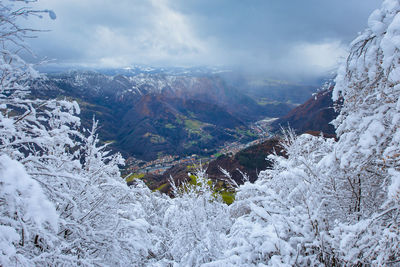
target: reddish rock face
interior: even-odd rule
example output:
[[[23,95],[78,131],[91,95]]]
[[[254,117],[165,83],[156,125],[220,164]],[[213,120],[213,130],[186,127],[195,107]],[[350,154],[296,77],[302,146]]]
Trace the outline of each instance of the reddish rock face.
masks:
[[[305,103],[295,108],[289,112],[286,116],[282,117],[273,123],[272,126],[276,129],[274,130],[279,130],[280,126],[285,127],[289,126],[294,129],[298,133],[304,133],[308,131],[313,131],[322,132],[326,134],[335,134],[335,130],[333,125],[329,124],[338,114],[333,107],[334,104],[332,100],[332,89],[320,92],[311,98]]]

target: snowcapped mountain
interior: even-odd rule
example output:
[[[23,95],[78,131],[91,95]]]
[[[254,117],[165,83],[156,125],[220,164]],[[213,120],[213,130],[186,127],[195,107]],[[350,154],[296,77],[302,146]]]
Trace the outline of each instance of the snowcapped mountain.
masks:
[[[42,98],[61,98],[65,97],[77,100],[82,108],[81,116],[84,126],[88,128],[94,114],[103,126],[100,130],[100,135],[103,140],[113,141],[114,148],[127,154],[146,159],[153,159],[162,154],[172,154],[185,155],[194,153],[199,154],[210,151],[226,142],[242,138],[249,140],[254,137],[248,132],[250,123],[266,117],[275,117],[284,115],[291,109],[292,105],[284,103],[260,103],[237,88],[228,84],[220,75],[215,74],[216,70],[211,71],[174,69],[164,72],[154,69],[113,70],[115,75],[90,71],[71,71],[63,73],[48,74],[47,78],[36,80],[32,87],[32,91],[35,96]]]

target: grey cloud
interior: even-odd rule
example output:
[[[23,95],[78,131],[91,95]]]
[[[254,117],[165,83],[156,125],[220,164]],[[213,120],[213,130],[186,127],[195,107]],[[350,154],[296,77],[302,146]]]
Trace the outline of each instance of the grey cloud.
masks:
[[[132,0],[40,0],[39,5],[46,9],[53,9],[57,14],[57,20],[53,21],[42,20],[34,22],[33,26],[52,30],[31,42],[33,48],[39,55],[58,59],[59,64],[65,63],[85,65],[95,65],[123,66],[128,64],[181,65],[231,65],[249,69],[286,74],[304,74],[305,70],[313,75],[326,70],[331,66],[322,66],[319,59],[306,57],[320,57],[332,63],[332,57],[340,56],[345,46],[356,37],[357,32],[365,28],[368,15],[381,4],[381,0],[337,0],[333,1],[321,0],[288,1],[280,0],[252,0],[248,1],[230,0],[154,0],[150,1]],[[309,52],[311,48],[319,51],[314,55]]]

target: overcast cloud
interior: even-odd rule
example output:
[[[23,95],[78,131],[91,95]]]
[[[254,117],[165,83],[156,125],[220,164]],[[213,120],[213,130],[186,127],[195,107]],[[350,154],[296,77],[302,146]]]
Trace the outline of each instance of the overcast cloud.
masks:
[[[361,31],[366,27],[369,14],[381,4],[380,0],[306,0],[300,1],[268,0],[118,0],[40,0],[36,6],[45,9],[53,9],[57,15],[57,19],[53,21],[49,19],[32,19],[28,22],[33,27],[52,30],[29,42],[38,56],[54,59],[57,64],[70,66],[103,67],[124,67],[136,64],[160,66],[187,66],[210,65],[229,66],[275,74],[292,75],[319,75],[334,69],[338,59],[344,56],[348,43]]]

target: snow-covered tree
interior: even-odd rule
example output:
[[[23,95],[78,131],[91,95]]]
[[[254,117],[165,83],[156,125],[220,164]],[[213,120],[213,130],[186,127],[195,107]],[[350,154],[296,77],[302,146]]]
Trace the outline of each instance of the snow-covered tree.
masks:
[[[230,212],[234,222],[228,236],[228,249],[222,258],[208,265],[211,266],[233,265],[238,266],[256,266],[260,264],[267,266],[312,266],[324,264],[329,265],[329,260],[325,257],[328,251],[324,251],[325,246],[326,232],[329,228],[330,220],[337,214],[331,213],[335,207],[334,183],[326,179],[321,168],[318,164],[324,156],[332,151],[334,140],[309,135],[295,136],[292,131],[287,131],[282,142],[282,148],[285,149],[287,158],[274,155],[269,158],[274,161],[273,169],[261,172],[258,179],[254,184],[247,182],[238,189],[235,202],[230,206]]]
[[[1,265],[8,266],[88,266],[99,265],[118,266],[141,265],[147,258],[152,240],[149,236],[149,224],[141,218],[145,217],[145,212],[133,211],[139,206],[135,192],[141,189],[130,190],[121,178],[118,167],[123,161],[119,154],[110,155],[105,146],[101,146],[96,134],[97,122],[93,123],[93,128],[85,133],[79,131],[79,107],[76,102],[57,100],[42,101],[29,96],[29,82],[40,75],[16,53],[22,49],[27,49],[23,39],[34,30],[18,27],[18,19],[48,12],[53,19],[54,13],[46,10],[38,11],[25,7],[15,9],[14,1],[0,3],[0,39],[2,50],[0,69],[0,165],[1,217],[2,229],[0,238],[1,242]],[[19,1],[27,5],[36,1]]]
[[[346,238],[340,241],[339,247],[343,249],[342,255],[345,260],[355,263],[373,262],[378,265],[384,265],[399,259],[400,234],[399,229],[400,224],[399,211],[400,184],[399,180],[400,158],[399,150],[400,146],[400,46],[399,42],[400,34],[400,0],[386,0],[380,9],[373,12],[368,21],[368,28],[352,44],[350,54],[345,64],[339,69],[334,92],[334,100],[343,99],[340,115],[334,122],[340,140],[335,150],[335,154],[341,169],[346,170],[345,178],[354,189],[353,203],[354,211],[358,213],[359,224],[352,228],[343,230]],[[346,246],[354,247],[352,255],[348,255]]]
[[[31,79],[38,77],[38,73],[34,70],[32,66],[20,58],[17,52],[23,50],[28,51],[23,39],[34,30],[18,27],[18,19],[50,11],[35,11],[28,8],[19,8],[15,10],[12,2],[1,2],[0,7],[0,42],[1,46],[0,67],[0,155],[2,159],[0,169],[1,173],[2,205],[1,217],[3,230],[2,234],[9,234],[5,239],[2,235],[2,249],[7,247],[8,252],[2,255],[2,265],[21,265],[28,266],[34,264],[38,256],[51,250],[54,245],[57,227],[58,216],[55,212],[54,203],[50,204],[41,183],[34,177],[34,173],[39,172],[41,163],[38,155],[52,157],[51,153],[45,153],[51,149],[55,150],[63,144],[72,144],[69,133],[75,130],[64,128],[62,124],[76,124],[79,120],[71,115],[74,110],[74,104],[64,102],[32,100],[27,97],[29,92],[28,84]],[[42,225],[45,220],[52,222],[52,227]],[[27,173],[28,165],[37,167]],[[63,138],[61,144],[57,138]],[[10,228],[14,228],[13,235]]]
[[[175,198],[171,200],[171,204],[164,213],[162,226],[164,233],[165,250],[159,263],[166,264],[177,264],[180,266],[198,266],[216,259],[220,256],[221,251],[226,247],[226,241],[225,236],[230,227],[231,222],[227,206],[222,200],[221,196],[217,193],[211,180],[209,180],[205,171],[201,166],[195,175],[190,175],[191,181],[184,183],[178,187],[173,184]]]
[[[6,155],[0,155],[0,220],[1,224],[0,229],[0,266],[13,266],[13,265],[26,266],[35,265],[32,259],[36,255],[48,250],[48,246],[52,246],[52,244],[55,240],[55,234],[58,229],[58,215],[53,204],[48,200],[39,183],[30,177],[26,172],[22,164],[12,159]]]
[[[268,266],[358,266],[366,265],[381,266],[397,266],[400,262],[400,179],[400,153],[400,41],[400,0],[386,0],[380,9],[373,12],[368,21],[369,27],[352,43],[349,57],[339,69],[333,98],[340,103],[340,114],[334,123],[339,141],[304,135],[297,137],[288,131],[282,143],[288,158],[272,156],[274,163],[273,169],[262,172],[254,184],[247,183],[239,188],[235,203],[231,207],[231,212],[235,219],[228,237],[230,247],[220,259],[207,265],[212,266],[230,265],[243,266],[259,265]]]

